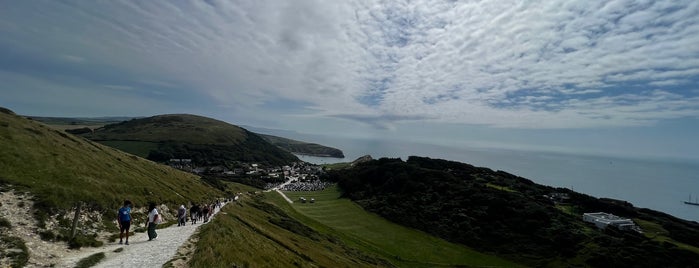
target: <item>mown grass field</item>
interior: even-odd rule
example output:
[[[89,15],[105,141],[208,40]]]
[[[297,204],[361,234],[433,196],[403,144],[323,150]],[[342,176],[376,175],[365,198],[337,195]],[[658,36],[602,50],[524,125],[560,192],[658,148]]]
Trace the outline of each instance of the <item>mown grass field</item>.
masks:
[[[348,199],[340,198],[340,193],[336,187],[332,187],[323,191],[313,192],[284,192],[295,202],[291,207],[308,218],[304,220],[301,216],[301,221],[311,226],[322,224],[334,230],[335,234],[365,251],[378,254],[400,267],[443,267],[466,266],[489,266],[510,267],[518,265],[498,257],[481,253],[460,245],[451,243],[419,231],[398,225],[366,211]],[[302,196],[308,199],[315,197],[316,203],[301,203],[296,201]]]

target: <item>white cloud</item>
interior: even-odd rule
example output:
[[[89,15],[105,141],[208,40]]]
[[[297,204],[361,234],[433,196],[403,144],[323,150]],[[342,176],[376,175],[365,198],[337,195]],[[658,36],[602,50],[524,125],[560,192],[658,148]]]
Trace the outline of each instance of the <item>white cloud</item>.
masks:
[[[290,2],[268,1],[223,1],[178,3],[166,1],[108,2],[24,2],[0,12],[0,45],[11,46],[26,45],[26,50],[39,55],[57,55],[65,61],[92,64],[97,67],[124,74],[125,79],[155,86],[185,88],[212,97],[220,107],[243,106],[255,110],[271,99],[287,99],[307,104],[307,109],[319,116],[359,120],[381,128],[390,128],[391,122],[418,120],[514,127],[560,128],[651,124],[656,121],[699,114],[699,100],[692,91],[647,94],[651,89],[670,86],[696,86],[699,78],[699,1],[479,1],[463,2],[441,1],[325,1],[303,0]],[[100,85],[114,85],[120,82],[104,81]]]

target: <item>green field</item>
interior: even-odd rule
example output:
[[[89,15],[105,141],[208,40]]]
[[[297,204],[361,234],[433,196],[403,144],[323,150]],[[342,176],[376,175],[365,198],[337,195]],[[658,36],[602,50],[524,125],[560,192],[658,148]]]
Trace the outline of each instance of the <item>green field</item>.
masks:
[[[342,238],[366,251],[375,253],[380,255],[401,267],[438,267],[467,266],[504,266],[511,267],[517,265],[506,260],[478,252],[461,245],[451,243],[422,232],[395,224],[366,211],[348,199],[340,198],[340,194],[336,186],[323,191],[315,192],[284,192],[295,202],[291,207],[308,218],[302,217],[298,219],[310,226],[322,224],[340,233]],[[296,201],[302,196],[309,200],[315,197],[316,203],[301,203]]]
[[[158,143],[154,142],[140,141],[117,141],[109,140],[107,141],[97,141],[100,143],[120,150],[126,152],[139,156],[143,158],[147,158],[149,153],[153,150],[158,150]]]

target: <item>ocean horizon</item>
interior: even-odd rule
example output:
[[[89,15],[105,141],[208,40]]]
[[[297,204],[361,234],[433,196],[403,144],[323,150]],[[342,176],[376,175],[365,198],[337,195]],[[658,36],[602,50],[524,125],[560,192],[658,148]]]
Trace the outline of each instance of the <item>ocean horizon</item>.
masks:
[[[637,207],[657,210],[685,220],[699,221],[699,206],[683,204],[690,196],[699,198],[699,162],[691,160],[682,161],[673,159],[657,159],[539,151],[520,149],[480,148],[471,148],[464,146],[447,146],[403,141],[374,139],[357,139],[317,136],[304,136],[300,134],[296,138],[338,148],[344,152],[346,158],[317,157],[302,155],[296,155],[303,161],[318,164],[326,164],[342,162],[350,162],[361,156],[370,155],[375,159],[383,157],[406,159],[413,155],[461,162],[481,167],[504,171],[533,181],[540,184],[571,189],[578,192],[601,198],[610,198],[628,201]]]

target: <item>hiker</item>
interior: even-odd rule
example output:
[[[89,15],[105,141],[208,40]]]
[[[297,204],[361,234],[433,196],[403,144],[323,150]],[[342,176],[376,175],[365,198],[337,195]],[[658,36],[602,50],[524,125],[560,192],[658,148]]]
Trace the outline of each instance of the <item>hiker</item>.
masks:
[[[199,216],[199,212],[200,210],[198,205],[193,203],[193,205],[190,209],[190,216],[192,223],[192,224],[196,224],[197,220]]]
[[[155,203],[151,203],[149,204],[148,215],[148,232],[149,242],[157,237],[156,229],[156,225],[161,221],[160,216],[156,208],[156,204]]]
[[[120,232],[120,239],[119,244],[123,243],[124,234],[126,237],[126,245],[128,245],[129,232],[131,220],[131,208],[132,204],[130,200],[125,200],[122,207],[118,210],[118,221]]]
[[[183,206],[182,204],[178,210],[177,218],[178,216],[178,226],[185,226],[186,224],[186,209],[184,205]]]
[[[204,216],[204,223],[208,222],[209,218],[209,205],[204,205],[202,213]]]

